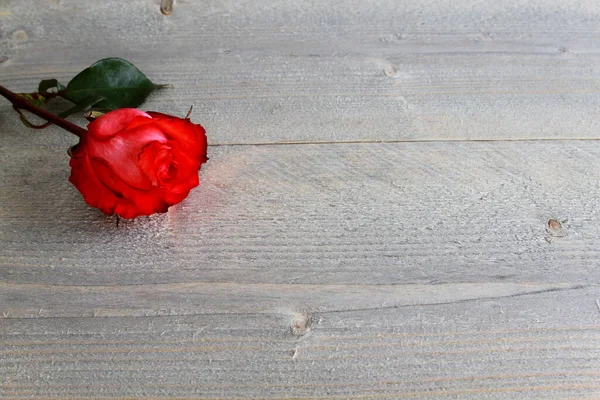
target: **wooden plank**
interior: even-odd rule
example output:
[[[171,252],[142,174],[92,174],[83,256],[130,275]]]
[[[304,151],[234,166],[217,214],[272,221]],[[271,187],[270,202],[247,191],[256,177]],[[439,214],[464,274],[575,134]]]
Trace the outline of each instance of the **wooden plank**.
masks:
[[[211,147],[209,163],[202,170],[202,186],[167,213],[115,226],[115,219],[88,207],[67,180],[69,173],[65,148],[16,148],[2,152],[0,174],[1,281],[32,284],[104,285],[197,282],[300,284],[374,284],[476,282],[598,283],[600,189],[599,142],[565,141],[561,142],[427,143]],[[562,229],[552,230],[547,225],[552,218],[562,222]]]
[[[156,315],[192,315],[273,313],[280,312],[294,314],[295,310],[315,310],[331,312],[361,309],[404,307],[413,305],[436,304],[515,296],[525,296],[530,294],[557,291],[577,290],[589,285],[549,283],[545,284],[485,283],[465,283],[430,285],[387,285],[383,284],[367,285],[271,284],[198,283],[186,283],[135,285],[89,285],[83,286],[4,283],[0,285],[0,304],[4,305],[2,311],[4,318],[64,318],[115,317],[144,317]]]
[[[381,1],[375,6],[369,3],[338,1],[299,3],[289,0],[273,2],[187,1],[178,3],[169,17],[160,13],[158,1],[141,0],[96,2],[73,0],[39,2],[13,1],[3,5],[0,74],[0,81],[19,91],[32,91],[41,78],[55,77],[64,82],[100,57],[121,56],[131,60],[157,81],[175,86],[156,95],[143,107],[183,116],[193,103],[197,118],[207,126],[211,143],[254,143],[294,141],[521,139],[526,138],[600,138],[598,74],[600,61],[597,44],[597,28],[600,23],[600,8],[594,1],[576,5],[560,1],[486,0],[440,1]],[[18,130],[19,123],[5,103],[1,104],[0,132]],[[67,138],[50,135],[32,135],[29,139],[40,145],[66,145]]]
[[[422,298],[409,307],[378,306],[362,310],[298,310],[294,313],[261,310],[194,315],[103,316],[49,317],[43,314],[29,318],[5,318],[0,323],[0,392],[5,399],[36,398],[60,398],[157,397],[211,399],[396,399],[400,398],[471,399],[535,399],[596,398],[600,390],[600,332],[597,288],[582,288],[492,299],[478,298],[433,304]],[[244,310],[247,297],[233,291],[211,299],[192,298],[189,302],[199,309],[222,300]],[[159,291],[134,295],[115,306],[126,314],[141,301],[157,304],[165,299]],[[63,302],[65,312],[91,306],[96,299],[92,293],[81,291],[82,304]],[[286,298],[287,287],[265,287],[265,296]],[[431,287],[432,293],[454,296],[455,287],[442,285]],[[42,294],[43,290],[30,288],[29,295]],[[18,307],[18,298],[9,299],[11,306]],[[335,290],[341,299],[348,289]],[[203,287],[191,290],[202,297]],[[106,288],[101,290],[108,297],[112,292]],[[292,301],[284,306],[303,306]]]
[[[64,82],[96,59],[113,55],[130,59],[156,81],[174,86],[152,97],[144,108],[183,115],[193,102],[196,119],[207,127],[211,144],[237,144],[210,148],[211,159],[202,171],[202,186],[166,214],[115,225],[115,221],[86,206],[69,182],[66,150],[75,140],[54,128],[43,132],[23,130],[6,101],[0,105],[0,398],[18,398],[387,399],[407,398],[466,399],[597,398],[600,388],[599,198],[600,148],[597,32],[600,21],[600,3],[551,0],[380,1],[376,2],[241,2],[232,0],[178,1],[169,17],[159,13],[160,1],[23,0],[0,3],[0,82],[18,91],[33,91],[39,79],[55,77]]]

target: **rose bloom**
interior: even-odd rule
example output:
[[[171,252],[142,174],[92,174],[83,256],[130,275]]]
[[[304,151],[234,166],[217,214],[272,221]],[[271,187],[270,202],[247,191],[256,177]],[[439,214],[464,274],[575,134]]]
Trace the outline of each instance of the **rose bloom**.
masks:
[[[116,214],[126,219],[168,211],[169,207],[182,201],[189,193],[191,189],[199,185],[198,171],[203,163],[207,161],[207,141],[204,128],[185,119],[154,112],[144,112],[136,109],[126,108],[110,112],[96,119],[88,125],[88,134],[81,137],[79,144],[73,147],[70,152],[71,174],[69,180],[81,193],[88,204],[99,209],[107,215]]]

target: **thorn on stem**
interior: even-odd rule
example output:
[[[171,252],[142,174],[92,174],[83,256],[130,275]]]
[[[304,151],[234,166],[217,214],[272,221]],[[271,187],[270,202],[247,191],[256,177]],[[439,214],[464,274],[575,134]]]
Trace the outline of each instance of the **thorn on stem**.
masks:
[[[186,115],[184,119],[187,119],[185,120],[189,119],[190,115],[191,116],[193,109],[193,105],[191,105],[189,110]]]

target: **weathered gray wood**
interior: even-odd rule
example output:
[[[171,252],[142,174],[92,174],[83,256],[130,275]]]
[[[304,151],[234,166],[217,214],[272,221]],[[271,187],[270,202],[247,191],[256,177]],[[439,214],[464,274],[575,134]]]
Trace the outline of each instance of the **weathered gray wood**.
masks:
[[[211,148],[211,159],[202,173],[202,186],[167,214],[119,225],[86,206],[68,182],[64,149],[16,147],[2,154],[0,205],[2,239],[0,301],[4,318],[0,322],[0,375],[8,377],[1,387],[6,397],[41,396],[194,396],[198,398],[387,398],[432,396],[442,398],[557,398],[598,393],[598,274],[597,270],[598,212],[597,158],[600,148],[597,142],[566,141],[562,142],[436,143],[245,146]],[[551,217],[563,221],[563,230],[553,230],[545,225]]]
[[[203,315],[235,313],[240,314],[293,312],[293,308],[285,310],[292,305],[299,309],[333,312],[357,309],[371,309],[401,307],[414,305],[435,304],[517,296],[554,291],[573,290],[596,285],[566,284],[462,283],[439,285],[349,285],[201,283],[85,286],[63,285],[22,284],[3,283],[1,287],[0,302],[6,306],[2,314],[7,318],[143,317],[158,315]]]
[[[314,284],[378,284],[466,282],[600,282],[598,263],[600,256],[600,187],[596,182],[600,172],[600,142],[440,143],[249,146],[211,148],[209,162],[202,171],[202,186],[167,214],[143,218],[116,227],[115,221],[88,207],[68,181],[68,157],[63,148],[15,148],[3,155],[1,164],[0,227],[3,250],[0,257],[4,280],[17,283],[92,285],[139,284],[199,281],[204,282]],[[562,232],[549,232],[546,225],[550,219],[562,220]]]
[[[599,290],[595,288],[476,300],[395,308],[382,305],[372,309],[351,311],[282,310],[278,312],[261,310],[188,316],[163,314],[133,317],[115,317],[45,318],[43,313],[35,318],[6,318],[0,325],[2,398],[91,398],[103,398],[112,396],[197,398],[340,399],[452,398],[475,399],[537,399],[596,398],[600,390],[599,325],[600,311],[595,302]],[[207,302],[225,301],[244,305],[246,299],[232,290],[230,294],[215,298]],[[118,305],[124,311],[139,304],[133,298]],[[161,296],[148,292],[148,301],[159,300]],[[272,291],[273,296],[284,295],[284,287]],[[202,311],[205,302],[189,301]],[[63,304],[66,310],[81,307],[75,304]]]
[[[282,141],[562,138],[600,138],[598,75],[600,63],[596,33],[600,23],[600,3],[539,0],[394,1],[364,2],[332,1],[300,3],[294,0],[251,2],[213,0],[179,2],[170,16],[161,15],[158,0],[103,1],[53,0],[33,2],[14,0],[2,6],[1,78],[15,90],[32,91],[41,77],[55,77],[65,82],[80,70],[103,56],[121,56],[130,59],[157,81],[170,83],[175,87],[153,97],[144,107],[184,116],[191,103],[195,105],[195,116],[207,126],[211,143],[248,143]],[[64,145],[62,137],[35,135],[36,142]],[[0,131],[12,130],[20,123],[13,118],[0,120]]]
[[[160,1],[15,0],[0,2],[0,82],[18,91],[34,90],[40,78],[56,77],[64,82],[96,59],[113,55],[132,60],[155,81],[175,86],[152,97],[144,108],[183,115],[193,102],[194,119],[207,127],[211,144],[238,144],[211,147],[200,188],[166,214],[119,224],[87,206],[69,182],[66,150],[75,140],[54,127],[43,132],[24,130],[6,102],[0,100],[0,398],[41,398],[362,399],[432,398],[441,399],[594,399],[600,394],[600,184],[600,142],[597,33],[600,22],[600,4],[595,2],[462,0],[458,1],[298,2],[290,0],[259,2],[178,0],[169,16],[160,13]],[[276,142],[301,142],[305,144],[263,145]]]

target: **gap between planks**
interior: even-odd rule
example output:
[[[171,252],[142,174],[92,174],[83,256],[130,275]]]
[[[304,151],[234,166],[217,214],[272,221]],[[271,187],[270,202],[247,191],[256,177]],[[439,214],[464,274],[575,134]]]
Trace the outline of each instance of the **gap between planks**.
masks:
[[[475,143],[486,142],[564,142],[571,141],[575,142],[580,141],[600,141],[600,138],[501,138],[497,139],[409,139],[387,140],[363,140],[319,141],[295,141],[273,142],[227,143],[220,143],[208,144],[209,147],[260,146],[275,146],[298,145],[333,145],[356,144],[385,144],[408,143],[466,143],[471,142]]]
[[[340,145],[363,144],[398,144],[405,143],[409,144],[430,143],[494,143],[517,142],[531,143],[536,142],[593,142],[600,141],[600,138],[583,137],[581,138],[510,138],[488,139],[409,139],[387,140],[352,140],[330,141],[310,141],[260,142],[234,143],[209,143],[207,147],[248,147],[271,146],[317,145]],[[29,147],[59,147],[55,145],[47,146],[26,146]],[[0,147],[0,149],[5,149],[5,147]],[[11,146],[12,150],[16,147]]]

